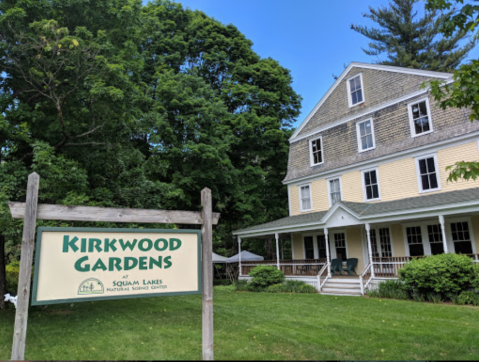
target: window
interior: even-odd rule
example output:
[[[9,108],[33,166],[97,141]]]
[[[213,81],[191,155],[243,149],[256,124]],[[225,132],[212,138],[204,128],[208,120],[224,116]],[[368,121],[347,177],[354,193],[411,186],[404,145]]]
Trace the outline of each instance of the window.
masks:
[[[330,207],[334,205],[336,202],[341,200],[341,185],[340,180],[341,179],[337,178],[336,179],[332,179],[328,181],[329,198],[330,206]]]
[[[318,235],[317,238],[318,249],[319,255],[319,259],[325,259],[327,258],[326,247],[326,242],[325,235]],[[329,246],[328,244],[328,248],[329,250]]]
[[[432,132],[432,125],[430,116],[430,112],[428,98],[420,101],[408,104],[408,108],[410,123],[412,137],[414,137],[426,134]]]
[[[435,255],[444,253],[444,247],[441,228],[439,223],[434,225],[427,225],[427,230],[430,246],[431,251],[431,255]]]
[[[380,198],[379,185],[377,169],[363,171],[363,184],[365,199],[365,201],[372,200],[379,200]]]
[[[362,74],[360,74],[352,78],[347,81],[348,93],[349,106],[351,107],[360,103],[364,102],[363,89]]]
[[[311,236],[307,236],[309,237],[304,237],[304,245],[305,255],[305,259],[314,259],[314,252],[313,237]]]
[[[460,254],[473,254],[472,246],[472,242],[468,226],[468,222],[457,222],[455,223],[451,223],[451,228],[452,238],[454,245],[455,253]]]
[[[375,148],[374,130],[373,123],[372,119],[370,119],[365,121],[357,123],[356,126],[357,135],[359,152],[370,150]]]
[[[419,188],[419,192],[435,191],[440,189],[439,183],[439,179],[437,173],[437,161],[435,155],[419,158],[416,159],[417,165],[416,164],[417,169]]]
[[[300,194],[300,206],[301,212],[311,210],[312,208],[311,198],[310,185],[299,186]]]
[[[321,136],[320,138],[314,139],[315,140],[310,140],[310,160],[311,166],[313,166],[324,163],[323,162],[323,161],[322,140]]]
[[[370,236],[372,252],[372,257],[392,257],[392,251],[391,240],[389,230],[389,228],[378,228],[379,234],[380,245],[379,249],[378,246],[375,228],[370,230]]]
[[[407,241],[409,248],[409,255],[412,256],[423,256],[424,254],[424,248],[422,240],[421,227],[419,226],[415,226],[413,227],[407,227],[406,229]]]
[[[335,233],[334,236],[335,245],[336,253],[336,258],[346,261],[347,259],[346,247],[345,234],[343,233]]]

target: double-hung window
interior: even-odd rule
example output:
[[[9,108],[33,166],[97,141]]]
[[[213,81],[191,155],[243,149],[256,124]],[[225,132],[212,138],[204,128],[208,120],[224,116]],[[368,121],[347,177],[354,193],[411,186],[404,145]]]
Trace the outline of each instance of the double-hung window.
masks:
[[[432,126],[429,103],[427,98],[422,100],[413,102],[408,104],[408,109],[411,131],[412,137],[423,135],[429,133],[433,131]]]
[[[318,165],[323,163],[323,152],[322,137],[318,137],[320,138],[310,140],[310,162],[311,166],[313,166]]]
[[[419,193],[440,190],[440,185],[438,171],[437,160],[435,155],[430,155],[416,158],[416,164],[418,180],[419,188]]]
[[[336,258],[346,261],[347,259],[346,242],[345,233],[335,233],[334,236],[335,247],[336,253]]]
[[[390,235],[389,228],[378,228],[379,235],[379,239],[380,243],[378,244],[376,233],[376,229],[370,229],[370,236],[372,252],[373,257],[392,257],[392,250],[391,239]]]
[[[362,172],[363,178],[363,185],[364,195],[365,201],[379,200],[380,198],[379,182],[377,169],[373,169],[371,170],[367,170]]]
[[[409,249],[409,255],[412,256],[422,256],[425,254],[424,251],[424,247],[423,243],[421,226],[415,226],[406,228],[407,242]]]
[[[367,120],[356,123],[356,127],[357,135],[359,152],[367,151],[375,148],[374,128],[372,119]]]
[[[311,193],[311,187],[308,183],[308,185],[304,185],[299,187],[300,199],[300,210],[301,212],[305,211],[309,211],[312,210]]]
[[[341,183],[340,178],[334,178],[336,179],[332,179],[328,180],[328,187],[329,199],[330,207],[334,205],[337,201],[341,201]]]
[[[435,255],[444,253],[444,245],[443,241],[441,228],[440,224],[433,224],[431,225],[427,225],[427,231],[429,240],[431,255]]]
[[[455,253],[460,254],[458,253],[465,254],[473,254],[471,234],[470,235],[468,222],[456,222],[451,224],[451,230],[452,238],[454,245],[454,249]]]
[[[308,236],[304,237],[304,243],[305,259],[314,259],[314,250],[313,237],[311,236]]]
[[[354,77],[347,80],[348,94],[349,107],[355,106],[355,105],[363,103],[364,101],[363,87],[362,74],[358,74],[358,75]]]

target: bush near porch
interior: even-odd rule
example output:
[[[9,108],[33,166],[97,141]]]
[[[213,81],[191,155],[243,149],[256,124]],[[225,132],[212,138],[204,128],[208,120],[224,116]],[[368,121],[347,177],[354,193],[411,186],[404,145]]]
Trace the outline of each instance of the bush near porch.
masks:
[[[470,258],[464,255],[456,254],[440,254],[410,261],[403,268],[399,270],[400,279],[381,283],[376,290],[369,291],[367,294],[372,297],[403,299],[412,299],[419,302],[427,301],[435,303],[439,303],[443,301],[451,301],[455,304],[466,304],[479,305],[479,294],[477,290],[479,287],[479,265],[473,263]]]

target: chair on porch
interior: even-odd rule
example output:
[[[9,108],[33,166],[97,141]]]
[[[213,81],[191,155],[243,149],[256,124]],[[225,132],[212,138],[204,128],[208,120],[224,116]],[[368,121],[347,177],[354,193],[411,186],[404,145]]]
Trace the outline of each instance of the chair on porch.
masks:
[[[351,271],[353,271],[357,276],[357,272],[355,270],[358,264],[358,259],[356,258],[348,258],[346,262],[346,268],[342,268],[342,266],[341,265],[342,270],[347,271],[349,276],[351,275]]]
[[[340,259],[332,259],[331,262],[331,270],[334,276],[335,274],[335,272],[338,271],[339,275],[341,275],[342,267],[342,260]]]

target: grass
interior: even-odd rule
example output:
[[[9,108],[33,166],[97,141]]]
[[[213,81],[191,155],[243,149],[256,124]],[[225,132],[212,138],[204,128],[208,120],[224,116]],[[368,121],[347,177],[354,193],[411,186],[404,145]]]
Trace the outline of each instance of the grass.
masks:
[[[324,296],[312,294],[227,293],[217,292],[214,296],[215,359],[254,360],[373,360],[378,359],[385,360],[479,360],[479,308],[370,298]],[[30,309],[26,347],[26,359],[45,360],[96,360],[201,359],[201,296],[182,296],[82,303],[51,306],[44,310],[37,307]],[[14,309],[0,312],[0,360],[9,359],[13,332]]]

